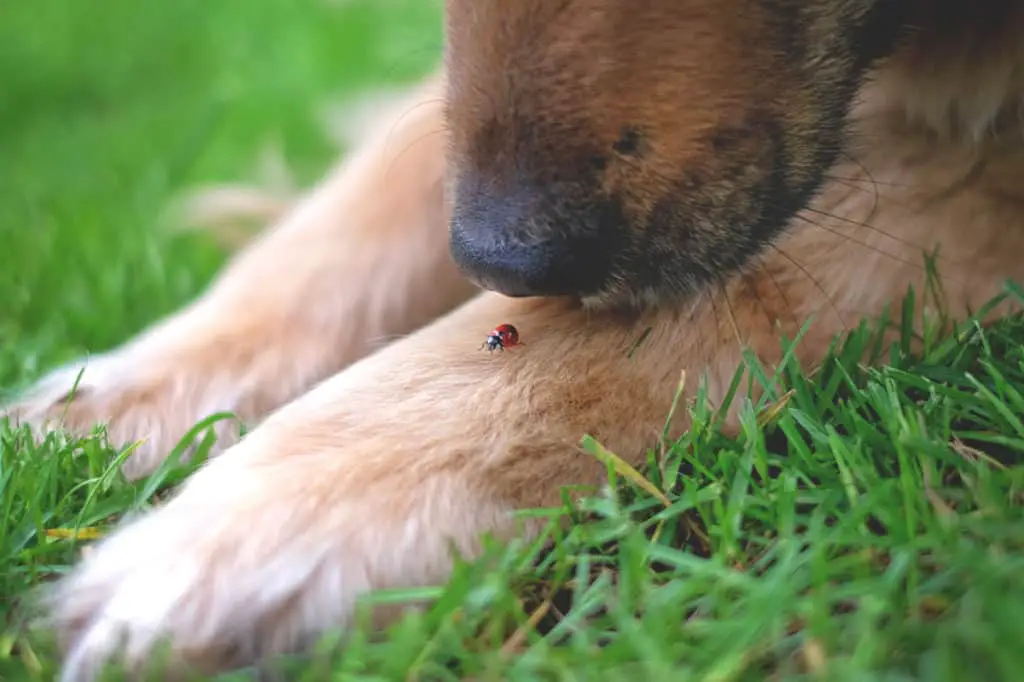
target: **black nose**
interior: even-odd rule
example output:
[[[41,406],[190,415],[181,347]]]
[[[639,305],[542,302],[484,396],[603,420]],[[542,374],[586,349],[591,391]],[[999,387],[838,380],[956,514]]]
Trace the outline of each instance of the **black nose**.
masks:
[[[573,295],[582,296],[596,293],[607,280],[611,260],[618,247],[621,221],[611,202],[601,201],[574,206],[530,192],[521,192],[513,196],[494,196],[460,189],[456,195],[450,234],[450,247],[453,258],[465,275],[480,286],[512,297]]]

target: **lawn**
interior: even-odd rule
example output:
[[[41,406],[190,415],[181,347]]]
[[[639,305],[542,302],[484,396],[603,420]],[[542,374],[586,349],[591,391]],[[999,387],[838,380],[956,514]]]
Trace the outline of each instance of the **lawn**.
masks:
[[[650,454],[650,465],[640,473],[625,469],[594,441],[583,446],[608,464],[613,486],[582,503],[528,513],[572,517],[568,526],[554,525],[536,542],[496,546],[480,561],[460,565],[449,584],[416,593],[436,597],[435,606],[380,635],[358,634],[341,655],[331,648],[283,663],[291,680],[490,679],[649,680],[1019,680],[1024,666],[1024,320],[1012,318],[990,329],[968,324],[927,333],[913,355],[905,344],[875,348],[872,328],[857,329],[811,377],[786,364],[780,371],[784,391],[745,411],[744,431],[733,439],[718,433],[714,411],[698,398],[690,433]],[[431,68],[440,50],[439,8],[422,0],[233,0],[150,3],[108,0],[100,5],[53,0],[0,6],[0,312],[0,387],[19,387],[56,362],[110,347],[193,297],[226,257],[207,236],[162,230],[160,216],[183,190],[206,181],[259,180],[260,150],[277,145],[301,186],[313,182],[338,151],[321,122],[325,106],[360,89],[408,82]],[[97,436],[73,441],[54,434],[38,445],[0,424],[0,680],[53,680],[56,662],[50,638],[26,623],[32,589],[66,570],[81,548],[52,529],[95,525],[155,502],[156,494],[188,475],[188,468],[166,469],[136,485],[123,482],[113,465],[119,453]],[[905,328],[918,313],[920,291],[890,321]],[[867,370],[856,361],[871,346],[883,364]],[[752,364],[735,398],[762,370]],[[1009,284],[1006,295],[1024,303],[1024,291]]]

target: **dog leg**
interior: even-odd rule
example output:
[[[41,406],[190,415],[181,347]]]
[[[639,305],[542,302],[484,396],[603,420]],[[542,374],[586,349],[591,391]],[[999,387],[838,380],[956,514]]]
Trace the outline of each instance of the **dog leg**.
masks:
[[[196,668],[211,670],[298,647],[330,627],[348,625],[358,595],[372,588],[424,585],[444,580],[450,568],[449,540],[468,556],[479,550],[479,535],[489,531],[505,538],[517,531],[507,512],[525,505],[556,504],[559,484],[600,482],[604,467],[575,448],[580,436],[589,432],[625,456],[636,457],[661,430],[683,366],[695,362],[696,334],[678,339],[673,316],[663,314],[651,323],[656,327],[630,360],[628,353],[645,325],[583,312],[559,301],[515,300],[486,293],[436,323],[355,364],[267,418],[241,442],[199,470],[166,506],[119,532],[93,551],[55,597],[58,625],[69,647],[65,680],[87,680],[125,636],[127,663],[141,663],[159,637],[168,637],[177,657]],[[478,349],[487,332],[500,321],[516,324],[525,343],[494,354]]]
[[[38,429],[51,428],[59,421],[72,432],[87,433],[97,423],[106,423],[112,442],[144,441],[125,463],[125,473],[133,477],[150,473],[196,422],[213,413],[228,411],[252,423],[328,376],[394,338],[413,331],[467,299],[476,290],[459,275],[448,253],[443,184],[444,149],[441,82],[435,77],[395,110],[364,146],[342,164],[284,220],[237,256],[201,298],[119,348],[50,373],[5,411],[16,422],[28,422]],[[230,443],[239,426],[224,421],[218,426],[220,448]],[[81,371],[81,381],[69,402],[69,393]]]

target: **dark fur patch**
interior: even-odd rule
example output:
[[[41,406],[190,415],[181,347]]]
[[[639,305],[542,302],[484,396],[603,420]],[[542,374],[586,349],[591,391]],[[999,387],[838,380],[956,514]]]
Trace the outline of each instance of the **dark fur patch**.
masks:
[[[529,189],[546,197],[518,224],[477,214],[472,219],[480,241],[511,245],[496,255],[511,267],[545,243],[558,245],[563,261],[545,266],[575,268],[575,249],[592,251],[594,227],[600,224],[605,255],[594,260],[609,264],[596,297],[606,301],[679,302],[710,282],[736,272],[777,238],[820,186],[827,171],[842,153],[847,113],[870,65],[895,49],[917,0],[728,0],[563,0],[556,13],[545,0],[449,0],[450,52],[454,174],[500,195]],[[593,271],[586,277],[559,276],[559,290],[534,287],[533,294],[563,293],[566,282],[593,283]],[[596,217],[595,206],[614,204],[618,225]],[[469,267],[469,276],[504,267],[498,261]],[[454,224],[466,226],[467,203],[456,202]]]
[[[643,156],[643,137],[640,131],[634,127],[626,126],[622,131],[619,139],[614,143],[613,148],[616,153],[626,156]]]
[[[708,146],[716,153],[716,160],[703,169],[690,170],[652,207],[643,235],[621,269],[633,273],[636,288],[689,294],[741,266],[779,232],[808,198],[806,190],[789,187],[785,174],[789,162],[782,125],[764,111],[750,116],[742,125],[721,127],[709,137]],[[681,251],[677,245],[682,236],[689,248]]]

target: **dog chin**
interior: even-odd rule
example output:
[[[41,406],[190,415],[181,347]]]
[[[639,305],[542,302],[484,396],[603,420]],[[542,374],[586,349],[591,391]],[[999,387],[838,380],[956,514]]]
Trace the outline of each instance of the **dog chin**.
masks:
[[[618,283],[614,283],[593,294],[589,294],[579,297],[580,303],[585,310],[592,311],[619,311],[642,312],[664,307],[666,303],[664,295],[655,289],[651,288],[633,289]]]

